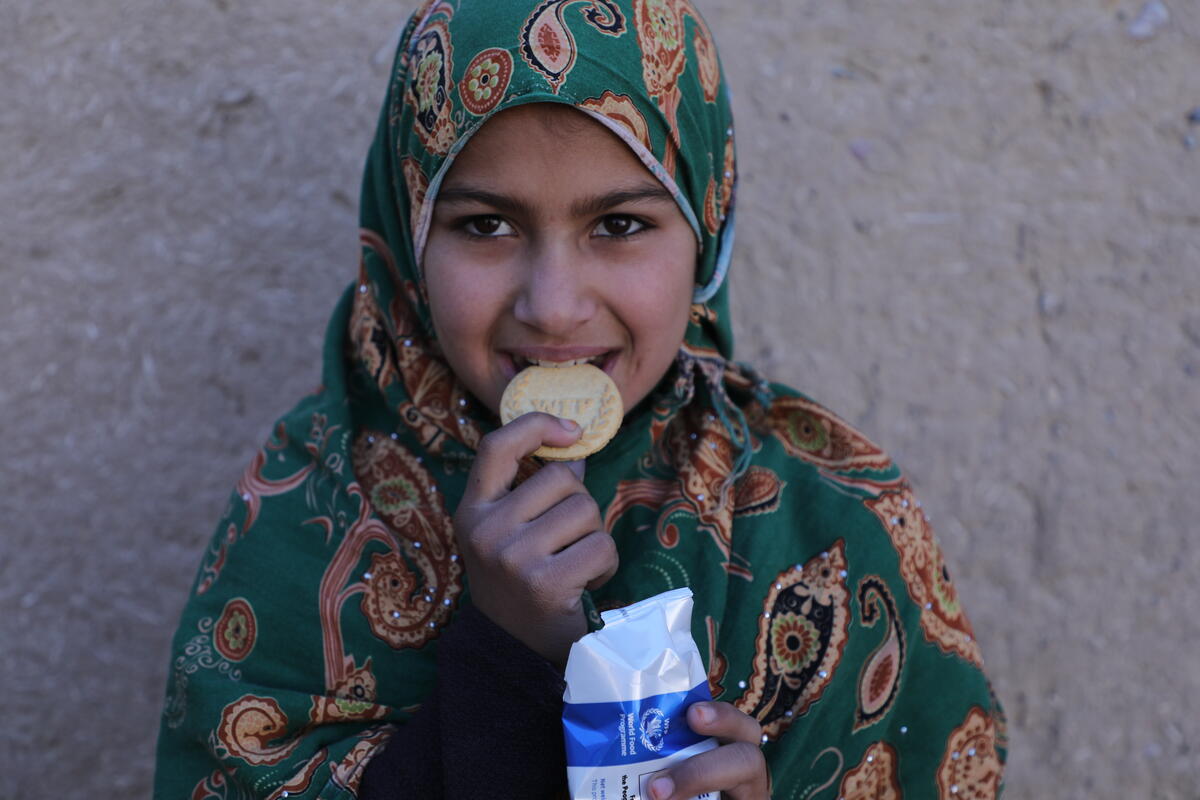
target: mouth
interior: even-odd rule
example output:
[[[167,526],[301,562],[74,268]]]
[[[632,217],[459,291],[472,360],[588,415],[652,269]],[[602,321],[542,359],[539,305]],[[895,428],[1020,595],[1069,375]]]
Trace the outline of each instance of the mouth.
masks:
[[[572,358],[565,358],[557,354],[549,357],[545,354],[534,355],[527,353],[509,352],[504,354],[508,363],[503,365],[505,369],[506,377],[510,379],[523,369],[532,366],[537,366],[547,368],[564,368],[584,364],[590,364],[610,374],[619,354],[618,350],[605,350],[597,352],[593,351],[592,355],[585,353]]]

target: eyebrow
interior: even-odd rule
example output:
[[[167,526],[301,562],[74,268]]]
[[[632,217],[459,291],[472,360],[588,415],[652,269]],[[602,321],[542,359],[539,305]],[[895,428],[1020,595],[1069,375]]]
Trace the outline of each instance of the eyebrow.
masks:
[[[604,212],[627,203],[666,202],[674,204],[674,197],[660,184],[647,183],[580,199],[571,206],[571,213],[576,216],[588,216]],[[468,186],[452,186],[439,192],[436,203],[460,204],[477,203],[490,206],[506,213],[529,216],[533,211],[529,204],[518,198],[480,188]]]

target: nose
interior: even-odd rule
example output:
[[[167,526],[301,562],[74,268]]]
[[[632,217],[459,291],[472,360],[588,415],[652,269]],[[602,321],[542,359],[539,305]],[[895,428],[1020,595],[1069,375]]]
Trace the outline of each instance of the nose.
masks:
[[[546,335],[556,337],[566,337],[589,320],[596,313],[597,301],[593,275],[580,254],[564,244],[549,243],[533,251],[522,276],[513,311],[516,319]]]

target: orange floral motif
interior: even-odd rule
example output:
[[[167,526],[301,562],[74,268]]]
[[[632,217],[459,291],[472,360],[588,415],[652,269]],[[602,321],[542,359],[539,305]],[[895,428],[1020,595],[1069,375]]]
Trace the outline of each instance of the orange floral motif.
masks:
[[[611,0],[543,0],[533,11],[523,27],[521,37],[521,55],[530,67],[545,78],[554,93],[558,92],[575,63],[578,49],[574,37],[564,17],[566,8],[572,4],[587,3],[589,7],[581,10],[584,20],[598,32],[612,36],[620,36],[626,31],[625,19],[618,6]]]
[[[657,510],[656,532],[662,545],[669,548],[678,545],[680,535],[676,520],[679,514],[697,518],[699,528],[709,533],[726,561],[726,569],[732,574],[749,578],[748,567],[732,560],[732,529],[734,516],[770,513],[777,509],[783,483],[773,471],[764,467],[753,467],[734,484],[727,480],[733,469],[733,444],[725,427],[714,415],[696,407],[690,407],[669,424],[660,441],[659,457],[671,467],[677,478],[653,478],[622,481],[605,515],[606,530],[612,531],[620,517],[635,505]]]
[[[706,102],[712,103],[717,101],[720,83],[720,69],[716,47],[710,32],[702,17],[693,8],[690,3],[685,3],[687,9],[695,22],[695,30],[693,40],[693,47],[697,57],[699,81],[703,91]]]
[[[376,301],[374,292],[356,292],[353,300],[348,330],[351,343],[362,364],[380,389],[384,389],[396,382],[398,375],[394,346],[383,316]]]
[[[457,138],[457,130],[451,118],[452,105],[449,96],[454,87],[451,75],[453,70],[452,49],[447,21],[453,16],[453,9],[448,3],[442,2],[435,5],[431,11],[431,17],[441,17],[427,22],[424,28],[415,36],[407,57],[408,78],[406,100],[414,109],[414,129],[426,150],[435,155],[446,155]]]
[[[723,681],[728,668],[728,661],[726,657],[717,647],[717,628],[715,619],[711,616],[706,616],[705,621],[707,631],[709,663],[708,680],[710,691],[714,699],[718,699],[724,692]]]
[[[866,661],[860,673],[858,684],[858,706],[856,710],[854,730],[856,731],[880,721],[890,709],[897,695],[905,658],[905,635],[892,594],[879,576],[869,576],[861,581],[857,592],[861,619],[864,627],[873,627],[882,618],[887,626],[883,641],[879,644]]]
[[[461,566],[456,555],[452,523],[432,478],[409,450],[381,432],[363,431],[353,444],[353,457],[357,472],[374,510],[386,521],[390,530],[400,533],[399,549],[372,554],[369,567],[363,575],[361,606],[373,633],[394,648],[419,647],[435,635],[437,627],[448,621],[461,590]]]
[[[227,559],[229,551],[241,536],[237,524],[229,523],[223,537],[214,537],[205,555],[201,568],[201,577],[195,590],[196,595],[204,594],[220,576]]]
[[[339,698],[319,695],[313,695],[309,715],[312,725],[320,725],[330,723],[383,719],[389,713],[389,706],[371,703],[367,704],[356,703]]]
[[[286,740],[288,719],[275,699],[251,695],[245,695],[224,708],[217,734],[219,741],[231,754],[253,765],[269,765],[277,763],[288,757],[300,743],[297,738]]]
[[[778,507],[782,490],[785,484],[772,469],[752,465],[736,482],[734,488],[734,517],[751,516],[774,512]]]
[[[981,708],[975,707],[970,710],[965,721],[951,733],[937,775],[939,798],[946,800],[993,800],[998,796],[1002,773],[1002,763],[996,748],[996,728],[993,719]]]
[[[926,638],[945,652],[954,653],[980,668],[983,662],[980,648],[974,637],[972,628],[960,604],[957,593],[926,517],[910,490],[906,488],[864,500],[865,504],[883,523],[900,557],[900,570],[910,596],[920,607],[920,623]]]
[[[414,332],[421,328],[412,307],[418,301],[419,290],[411,281],[403,282],[405,297],[399,295],[393,300],[391,311],[400,335],[396,342],[396,361],[408,399],[396,408],[400,417],[417,435],[422,447],[436,455],[441,455],[447,437],[476,450],[483,434],[477,423],[462,413],[470,401],[465,390],[445,363],[431,354],[427,342]]]
[[[242,526],[243,535],[251,529],[261,509],[262,498],[284,494],[301,485],[310,472],[316,467],[312,464],[306,465],[293,474],[280,479],[269,479],[264,474],[267,457],[265,452],[260,450],[237,483],[235,490],[241,496],[247,507],[246,518]]]
[[[483,116],[493,110],[503,99],[512,75],[513,63],[511,55],[505,50],[497,48],[489,48],[476,55],[469,64],[459,84],[459,93],[465,108],[474,115]],[[413,230],[418,229],[414,223]]]
[[[319,769],[325,762],[327,755],[327,750],[323,747],[302,764],[299,770],[284,783],[278,787],[268,796],[267,800],[279,800],[294,795],[299,795],[311,786],[313,778]]]
[[[359,505],[357,518],[348,525],[321,578],[318,603],[322,630],[322,640],[326,690],[332,695],[345,685],[356,669],[353,657],[346,654],[342,632],[343,607],[349,598],[365,589],[363,582],[353,580],[365,548],[374,544],[392,547],[397,543],[397,536],[376,514],[363,486],[357,482],[351,482],[346,488],[347,495]],[[327,531],[332,528],[333,522],[325,517],[310,522],[320,521]],[[359,464],[355,458],[356,471]]]
[[[849,593],[846,586],[845,542],[839,539],[832,547],[804,564],[783,571],[775,579],[765,601],[765,612],[760,618],[751,678],[746,693],[733,704],[743,712],[758,719],[765,735],[776,739],[823,694],[841,660],[846,643],[849,621]]]
[[[363,772],[371,756],[391,738],[396,730],[391,726],[365,731],[363,737],[344,758],[332,767],[332,780],[335,785],[349,790],[352,794],[357,795]]]
[[[902,800],[902,791],[898,780],[897,767],[897,753],[891,745],[881,742],[876,742],[869,746],[861,762],[845,774],[841,782],[838,795],[843,800]]]
[[[706,25],[689,0],[634,0],[635,25],[642,54],[643,79],[648,93],[658,104],[668,122],[674,144],[680,146],[677,116],[682,94],[678,84],[687,62],[684,20],[685,15],[692,17],[694,28],[693,47],[696,51],[698,76],[706,101],[715,102],[720,83],[720,76],[714,43]]]
[[[419,228],[419,223],[428,189],[429,181],[422,170],[418,161],[410,156],[406,156],[401,159],[400,165],[408,195],[409,205],[410,230],[416,232]],[[393,265],[394,285],[400,285],[401,281],[395,280],[396,271]]]
[[[221,655],[230,661],[236,662],[245,659],[254,647],[257,631],[257,623],[251,606],[245,599],[240,597],[231,599],[225,604],[222,613],[215,626],[213,634],[213,645]]]
[[[818,404],[800,397],[779,397],[773,402],[764,419],[753,420],[760,425],[764,425],[781,443],[789,454],[827,470],[843,472],[863,470],[883,470],[892,467],[891,459],[878,447],[846,422]]]
[[[219,768],[197,782],[189,796],[189,800],[226,800],[229,787],[225,776]]]
[[[1007,751],[1009,746],[1007,728],[1007,719],[1003,708],[998,698],[995,693],[994,689],[989,680],[988,685],[989,698],[991,702],[991,711],[992,717],[995,727],[996,748],[1000,751]]]
[[[359,228],[359,234],[360,244],[374,253],[377,257],[383,261],[394,285],[402,285],[402,278],[394,257],[385,239],[376,232],[367,228]],[[417,166],[416,180],[413,185],[420,187],[420,193],[415,199],[415,204],[419,206],[423,202],[425,189],[420,183],[424,182],[427,186],[427,181]],[[359,282],[360,286],[369,282],[365,267],[365,253],[363,258],[360,262],[360,273]],[[402,164],[409,162],[416,164],[411,158],[406,157]],[[412,196],[413,186],[409,186],[410,196]],[[408,180],[409,173],[406,169],[405,174]]]
[[[397,413],[418,436],[422,447],[436,455],[441,454],[447,437],[475,450],[482,436],[478,423],[462,413],[469,403],[466,392],[445,363],[431,354],[430,345],[420,333],[421,323],[414,309],[421,300],[420,287],[411,281],[404,281],[396,271],[395,262],[385,243],[365,234],[364,243],[378,253],[392,274],[392,282],[397,290],[389,306],[391,325],[382,314],[371,290],[355,292],[353,309],[350,313],[350,336],[355,352],[370,371],[380,388],[385,390],[399,374],[408,399],[396,406]],[[362,278],[359,285],[366,285],[366,278]]]
[[[847,423],[820,405],[801,397],[779,396],[773,401],[768,409],[755,405],[746,412],[747,419],[754,430],[774,436],[788,454],[814,465],[819,475],[828,482],[874,496],[902,485],[904,480],[887,454]]]
[[[651,149],[648,126],[644,117],[629,96],[616,94],[607,89],[600,97],[586,100],[580,103],[579,107],[599,114],[618,123],[632,135],[633,139],[641,143],[647,150]]]
[[[703,210],[704,224],[709,233],[715,235],[718,231],[720,227],[719,206],[719,201],[717,184],[714,178],[710,178],[706,190]]]
[[[215,539],[205,556],[201,569],[201,578],[195,590],[196,596],[206,593],[218,579],[226,562],[229,551],[238,540],[249,532],[261,512],[263,498],[285,494],[302,485],[315,468],[316,463],[308,463],[292,474],[278,479],[267,478],[264,471],[268,462],[266,450],[273,447],[269,441],[265,448],[257,453],[236,484],[235,492],[246,506],[245,517],[240,528],[230,522],[223,538]],[[305,447],[314,457],[320,454],[311,442]]]
[[[694,303],[689,310],[689,324],[696,325],[702,325],[706,323],[715,324],[719,321],[719,316],[717,312],[706,304],[700,303]]]
[[[678,80],[686,65],[686,52],[684,46],[683,3],[678,0],[634,0],[635,27],[642,52],[643,79],[648,93],[658,104],[667,119],[675,145],[680,146],[677,116],[681,96]]]
[[[812,664],[820,649],[820,633],[814,624],[805,617],[791,612],[786,612],[775,617],[771,624],[771,665],[774,670],[780,672],[800,672]]]
[[[664,147],[664,154],[661,162],[664,172],[673,179],[677,178],[676,171],[679,155],[679,148],[673,137],[668,137],[665,142]]]
[[[339,709],[348,715],[358,714],[367,706],[373,703],[376,698],[376,692],[377,682],[371,668],[371,660],[369,657],[362,667],[349,669],[341,682],[333,688],[333,697],[340,702]]]
[[[720,183],[711,177],[705,194],[704,213],[705,224],[711,234],[715,235],[726,218],[732,199],[735,173],[734,150],[733,138],[731,134],[726,140],[726,144],[723,168]]]
[[[346,657],[344,675],[328,695],[313,695],[309,715],[310,722],[313,726],[334,722],[382,719],[388,712],[388,706],[376,703],[376,679],[372,672],[370,659],[361,667],[356,667],[350,657]]]
[[[414,310],[421,297],[419,289],[412,281],[404,281],[394,274],[392,283],[399,289],[389,307],[392,323],[390,327],[378,304],[373,290],[359,291],[354,294],[349,330],[353,348],[380,388],[385,390],[399,377],[402,381],[407,399],[397,406],[397,413],[417,435],[422,447],[437,455],[442,453],[447,437],[475,450],[483,435],[478,424],[463,412],[469,402],[466,392],[445,363],[431,354],[428,343],[419,332],[421,325]],[[364,243],[376,251],[394,273],[395,267],[386,245],[364,235]],[[359,281],[361,286],[367,286],[365,278]]]

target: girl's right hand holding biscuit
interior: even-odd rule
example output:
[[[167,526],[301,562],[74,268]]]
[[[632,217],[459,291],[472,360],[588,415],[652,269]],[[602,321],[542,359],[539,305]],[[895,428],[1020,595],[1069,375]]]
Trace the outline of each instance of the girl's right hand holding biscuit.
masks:
[[[548,463],[514,490],[512,486],[521,460],[542,446],[567,447],[581,436],[578,424],[543,413],[529,413],[487,435],[482,440],[461,501],[454,516],[454,529],[466,568],[472,600],[475,606],[496,624],[559,667],[564,666],[572,644],[588,631],[581,597],[584,590],[598,588],[615,574],[619,560],[612,537],[604,530],[598,506],[585,487],[580,473],[564,462]]]

